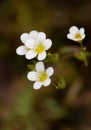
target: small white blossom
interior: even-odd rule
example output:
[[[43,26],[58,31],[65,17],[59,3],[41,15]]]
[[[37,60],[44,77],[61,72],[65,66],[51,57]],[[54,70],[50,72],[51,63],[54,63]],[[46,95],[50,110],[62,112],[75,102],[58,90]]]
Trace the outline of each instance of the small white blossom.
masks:
[[[51,47],[52,43],[53,42],[49,39],[46,39],[46,34],[42,32],[32,31],[28,34],[29,33],[23,33],[20,37],[21,40],[24,45],[20,46],[16,49],[16,53],[19,55],[25,55],[26,59],[32,59],[36,57],[37,55],[38,60],[44,60],[46,57],[46,50],[47,50]]]
[[[54,72],[54,71],[53,67],[48,67],[46,70],[43,63],[44,62],[38,62],[37,64],[36,62],[35,71],[32,71],[28,72],[27,78],[31,81],[35,81],[33,85],[34,90],[35,89],[38,89],[42,87],[42,86],[46,86],[45,87],[51,84],[51,81],[50,76],[52,76]]]
[[[69,28],[69,33],[67,34],[67,38],[77,42],[82,41],[85,37],[85,33],[84,35],[85,31],[84,28],[77,29],[79,28],[75,26],[73,26]]]

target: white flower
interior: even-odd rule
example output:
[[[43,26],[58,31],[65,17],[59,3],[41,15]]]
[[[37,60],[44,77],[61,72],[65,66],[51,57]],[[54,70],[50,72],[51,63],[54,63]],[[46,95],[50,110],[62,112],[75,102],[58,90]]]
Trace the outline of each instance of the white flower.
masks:
[[[79,29],[75,26],[73,26],[69,28],[69,34],[67,34],[67,38],[77,42],[82,41],[85,37],[85,33],[84,35],[85,31],[84,28],[81,28]]]
[[[49,39],[46,39],[46,34],[42,32],[32,31],[28,34],[29,33],[23,33],[20,37],[20,38],[24,45],[21,46],[16,49],[16,53],[19,55],[25,55],[26,59],[32,59],[38,55],[38,60],[44,60],[46,57],[46,50],[47,50],[51,47],[52,43],[53,42]]]
[[[49,85],[50,85],[51,81],[50,76],[52,76],[54,72],[54,71],[53,67],[48,67],[45,71],[45,68],[43,62],[38,62],[37,64],[36,62],[35,71],[31,71],[28,73],[27,78],[31,81],[35,81],[34,85],[33,83],[33,88],[36,89],[38,89],[42,87],[42,86],[46,86],[45,87]]]

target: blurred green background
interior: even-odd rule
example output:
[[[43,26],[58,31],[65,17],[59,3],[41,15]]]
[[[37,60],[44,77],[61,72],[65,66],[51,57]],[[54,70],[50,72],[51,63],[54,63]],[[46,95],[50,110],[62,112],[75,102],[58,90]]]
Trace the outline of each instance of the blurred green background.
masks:
[[[73,52],[76,51],[79,44],[69,40],[66,37],[70,26],[75,25],[79,27],[84,27],[86,31],[86,37],[83,42],[84,46],[86,46],[88,51],[91,51],[91,1],[89,0],[55,0],[0,0],[0,130],[91,130],[91,61],[89,57],[88,62],[88,67],[85,67],[84,63],[72,57],[72,54],[66,56],[62,55],[61,60],[62,60],[61,73],[66,79],[66,88],[62,89],[56,89],[53,85],[46,88],[42,88],[37,91],[33,90],[31,82],[26,79],[26,76],[28,71],[27,64],[31,63],[31,61],[27,61],[24,56],[20,56],[16,55],[16,49],[21,43],[20,39],[20,35],[25,32],[28,32],[32,30],[42,31],[46,33],[48,38],[49,38],[53,41],[53,45],[50,50],[53,54],[53,52],[57,52],[62,48],[63,51],[67,45]],[[54,65],[57,72],[60,71],[58,67]]]

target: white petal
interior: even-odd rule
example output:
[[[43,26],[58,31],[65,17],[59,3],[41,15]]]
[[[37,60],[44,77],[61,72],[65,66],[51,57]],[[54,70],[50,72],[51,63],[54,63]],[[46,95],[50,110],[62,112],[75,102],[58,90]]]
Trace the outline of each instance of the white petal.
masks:
[[[36,81],[37,79],[37,72],[33,71],[31,71],[27,74],[27,78],[31,81]]]
[[[81,34],[84,34],[85,31],[84,28],[80,28],[80,30],[79,30]]]
[[[48,78],[42,83],[44,85],[42,86],[46,86],[45,87],[50,85],[51,84],[51,80],[52,79]]]
[[[32,49],[35,43],[35,40],[33,39],[28,39],[25,44],[28,48]]]
[[[46,38],[46,34],[42,32],[39,32],[39,33],[36,40],[39,42],[43,42]]]
[[[73,27],[70,27],[69,31],[71,34],[75,34],[78,30],[79,29],[75,26],[71,26]]]
[[[85,38],[85,34],[83,34],[82,37],[83,40]]]
[[[43,62],[38,62],[36,65],[36,71],[39,72],[44,71],[45,70]]]
[[[72,40],[74,36],[73,34],[67,34],[67,38]]]
[[[45,59],[46,57],[46,52],[44,50],[43,52],[38,54],[38,60],[40,61]]]
[[[25,44],[26,40],[28,39],[29,35],[28,33],[24,33],[22,34],[21,34],[20,38],[23,43]]]
[[[21,46],[16,49],[16,53],[19,55],[25,55],[27,51],[26,52],[26,47],[25,46]]]
[[[34,89],[38,89],[42,87],[42,83],[38,81],[36,81],[33,86]]]
[[[79,38],[75,39],[77,38],[73,38],[72,40],[77,42],[80,43],[78,42],[82,40],[82,38],[77,39]]]
[[[32,59],[37,56],[37,53],[35,51],[31,50],[27,52],[25,56],[27,60],[28,59]]]
[[[49,77],[53,75],[54,71],[53,67],[48,67],[46,70],[46,72],[48,76]]]
[[[49,39],[48,39],[44,41],[45,50],[48,50],[52,45],[52,41]]]
[[[38,32],[34,30],[29,33],[30,38],[36,39],[36,38],[38,34]]]

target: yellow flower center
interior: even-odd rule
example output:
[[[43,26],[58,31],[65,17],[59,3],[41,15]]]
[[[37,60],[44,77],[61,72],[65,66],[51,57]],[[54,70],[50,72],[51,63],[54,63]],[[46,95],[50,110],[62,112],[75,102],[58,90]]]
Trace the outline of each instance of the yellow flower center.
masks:
[[[74,38],[78,39],[82,39],[80,38],[82,37],[80,33],[76,33],[74,37]]]
[[[40,43],[34,46],[34,48],[35,52],[40,53],[42,53],[44,51],[44,47],[42,43]]]
[[[46,80],[47,76],[46,72],[41,72],[38,77],[38,80],[41,82]]]

